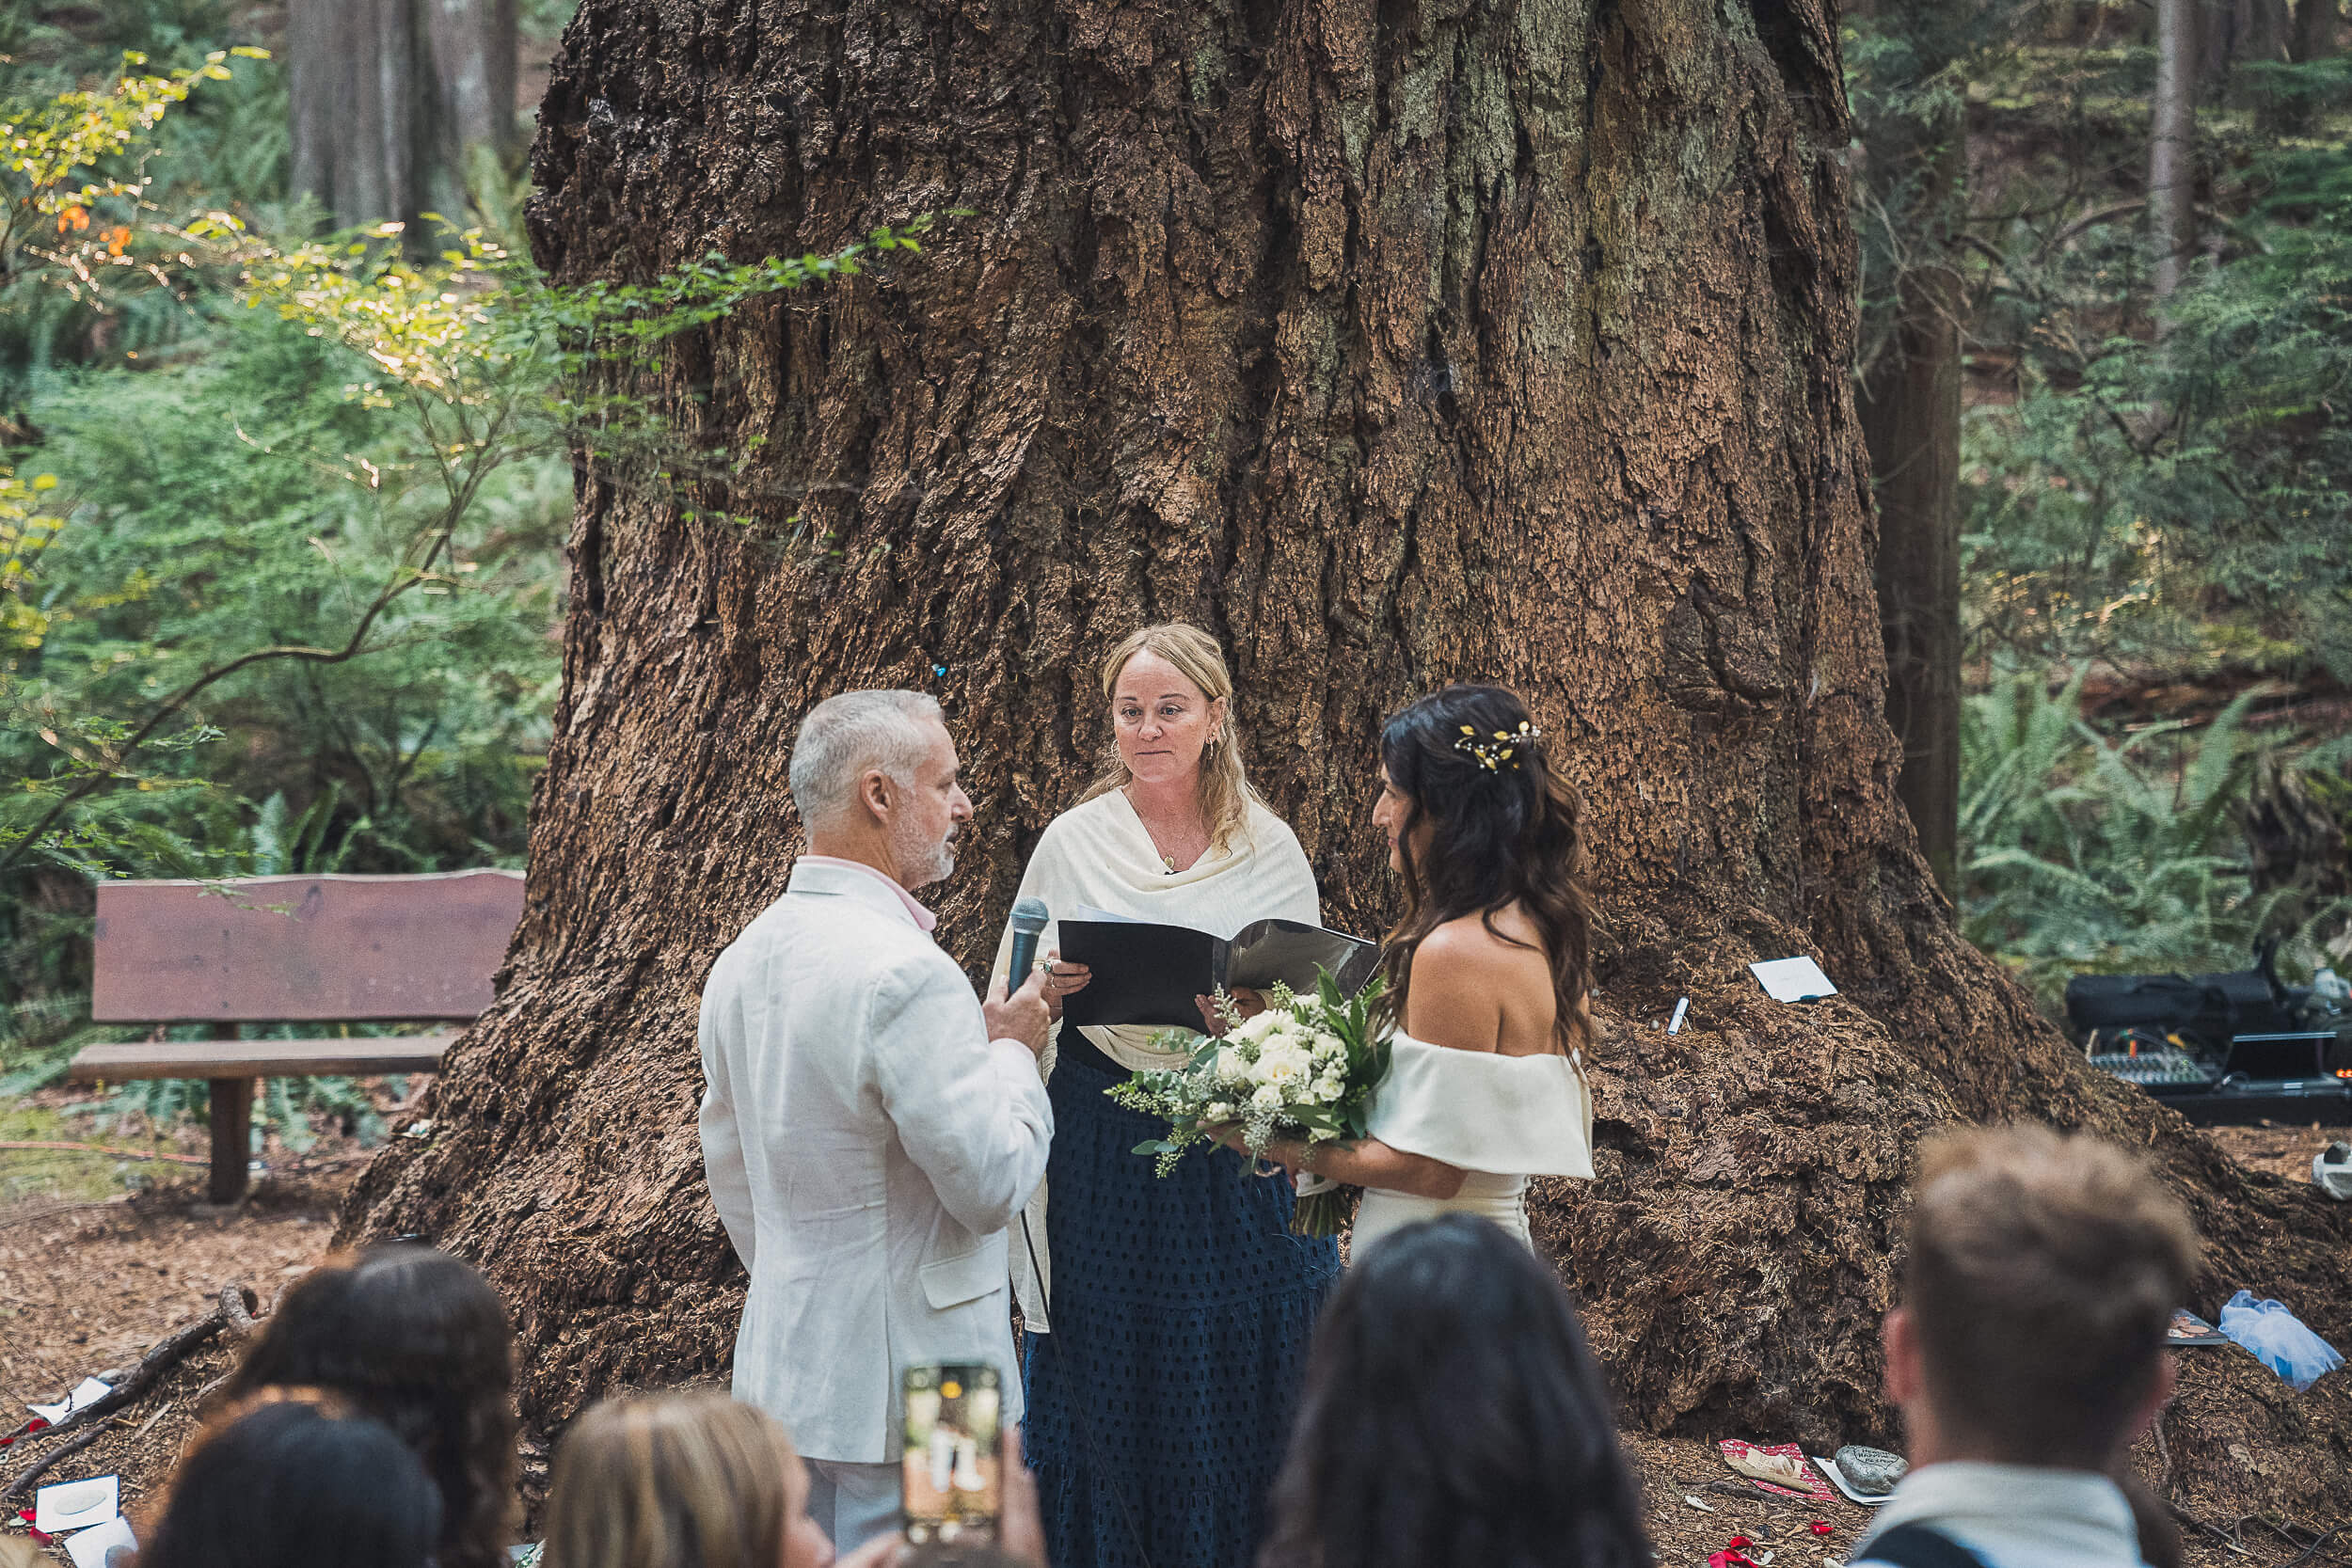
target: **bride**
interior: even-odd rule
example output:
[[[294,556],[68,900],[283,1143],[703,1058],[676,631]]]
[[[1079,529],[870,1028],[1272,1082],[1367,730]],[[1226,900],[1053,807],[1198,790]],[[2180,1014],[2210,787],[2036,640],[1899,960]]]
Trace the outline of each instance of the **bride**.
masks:
[[[1454,685],[1409,705],[1390,720],[1381,737],[1382,792],[1374,815],[1404,885],[1406,910],[1381,958],[1388,989],[1377,1006],[1394,1026],[1391,1071],[1374,1093],[1366,1138],[1350,1147],[1275,1144],[1266,1155],[1294,1172],[1365,1188],[1353,1230],[1355,1254],[1391,1230],[1452,1210],[1484,1215],[1531,1244],[1523,1195],[1530,1175],[1591,1176],[1592,1107],[1582,1062],[1593,1035],[1589,1006],[1591,911],[1575,797],[1521,700],[1502,687]]]

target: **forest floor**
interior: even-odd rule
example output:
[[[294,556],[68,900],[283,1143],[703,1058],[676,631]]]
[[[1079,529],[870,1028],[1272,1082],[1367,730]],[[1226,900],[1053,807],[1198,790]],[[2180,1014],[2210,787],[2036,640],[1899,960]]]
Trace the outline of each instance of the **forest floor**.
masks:
[[[348,1149],[328,1146],[309,1164],[294,1161],[259,1180],[249,1200],[226,1212],[200,1204],[200,1172],[182,1169],[135,1194],[102,1200],[52,1195],[0,1204],[0,1407],[55,1401],[84,1376],[129,1368],[154,1340],[210,1313],[223,1285],[247,1285],[264,1303],[326,1255],[338,1202],[360,1167]],[[1841,1499],[1822,1506],[1763,1497],[1725,1468],[1708,1441],[1629,1434],[1626,1445],[1647,1491],[1649,1527],[1663,1563],[1700,1568],[1737,1533],[1752,1541],[1748,1555],[1772,1568],[1841,1568],[1870,1513]],[[113,1473],[122,1476],[124,1509],[136,1520],[192,1430],[199,1396],[231,1366],[236,1347],[224,1338],[192,1355],[112,1424],[109,1433],[42,1480],[68,1481]],[[2345,1520],[2235,1518],[2228,1503],[2184,1475],[2171,1478],[2173,1498],[2204,1525],[2184,1525],[2188,1561],[2197,1568],[2284,1568],[2291,1562],[2352,1561],[2352,1550],[2300,1553],[2311,1535]],[[2339,1130],[2266,1126],[2217,1130],[2223,1146],[2250,1166],[2308,1182],[2312,1156]],[[2195,1408],[2197,1386],[2243,1352],[2227,1348],[2183,1353],[2184,1410]],[[535,1442],[526,1449],[525,1501],[535,1509],[545,1480],[545,1451]],[[2153,1443],[2140,1457],[2148,1479],[2161,1481],[2170,1458]],[[0,1451],[0,1489],[26,1467]],[[9,1534],[23,1530],[12,1501],[3,1513]],[[1722,1433],[1764,1443],[1780,1433]],[[2166,1423],[2177,1445],[2184,1434],[2176,1418]]]

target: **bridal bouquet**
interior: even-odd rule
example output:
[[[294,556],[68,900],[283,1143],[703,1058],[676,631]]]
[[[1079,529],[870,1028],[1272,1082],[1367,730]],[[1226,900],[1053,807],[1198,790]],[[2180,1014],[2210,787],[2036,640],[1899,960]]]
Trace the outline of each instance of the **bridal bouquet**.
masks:
[[[1365,1137],[1370,1094],[1391,1065],[1388,1031],[1371,1017],[1371,1004],[1383,988],[1379,979],[1353,998],[1343,999],[1327,972],[1312,996],[1300,996],[1278,983],[1269,992],[1265,1011],[1243,1021],[1222,997],[1230,1030],[1222,1038],[1177,1031],[1161,1037],[1168,1049],[1190,1048],[1190,1063],[1182,1069],[1142,1071],[1106,1092],[1121,1106],[1168,1121],[1168,1134],[1138,1145],[1134,1152],[1157,1156],[1157,1173],[1165,1178],[1189,1148],[1216,1141],[1209,1130],[1238,1126],[1248,1150],[1259,1156],[1279,1137],[1313,1145]],[[1302,1235],[1335,1235],[1346,1213],[1341,1188],[1310,1177],[1303,1180],[1292,1228]]]

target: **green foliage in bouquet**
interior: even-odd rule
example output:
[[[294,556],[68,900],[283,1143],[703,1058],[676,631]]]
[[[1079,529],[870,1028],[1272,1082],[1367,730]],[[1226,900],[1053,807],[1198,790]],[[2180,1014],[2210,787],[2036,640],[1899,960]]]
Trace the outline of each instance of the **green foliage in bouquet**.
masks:
[[[1223,1130],[1240,1128],[1245,1148],[1258,1157],[1278,1138],[1347,1146],[1366,1136],[1371,1092],[1390,1070],[1390,1031],[1373,1016],[1373,1005],[1385,986],[1379,979],[1353,997],[1343,997],[1328,972],[1319,972],[1316,992],[1303,998],[1280,984],[1271,990],[1265,1010],[1245,1021],[1223,995],[1218,1002],[1230,1028],[1222,1037],[1174,1030],[1161,1038],[1171,1048],[1189,1050],[1189,1062],[1182,1069],[1143,1071],[1104,1092],[1122,1107],[1168,1121],[1168,1134],[1138,1145],[1133,1152],[1155,1157],[1157,1175],[1167,1177],[1190,1148],[1217,1142]],[[1335,1186],[1301,1194],[1293,1228],[1308,1236],[1335,1234],[1346,1212],[1344,1195]]]

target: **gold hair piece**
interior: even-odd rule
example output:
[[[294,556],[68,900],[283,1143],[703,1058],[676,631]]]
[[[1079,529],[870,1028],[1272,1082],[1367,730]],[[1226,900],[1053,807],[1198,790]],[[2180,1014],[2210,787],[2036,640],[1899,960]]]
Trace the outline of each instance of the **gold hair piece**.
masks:
[[[1543,738],[1543,733],[1523,720],[1514,731],[1496,730],[1490,737],[1481,736],[1472,725],[1461,725],[1461,736],[1454,742],[1454,749],[1470,755],[1489,771],[1499,771],[1506,765],[1515,769],[1520,767],[1519,755]]]

